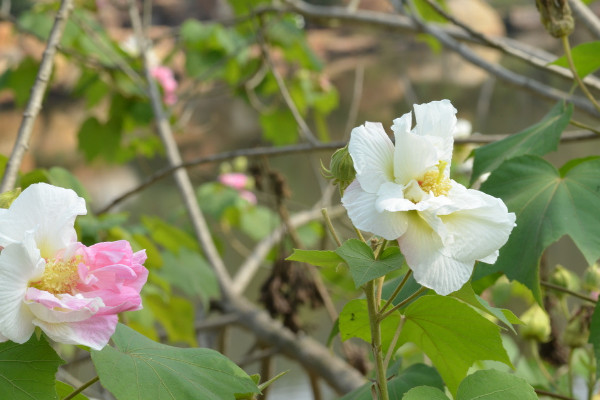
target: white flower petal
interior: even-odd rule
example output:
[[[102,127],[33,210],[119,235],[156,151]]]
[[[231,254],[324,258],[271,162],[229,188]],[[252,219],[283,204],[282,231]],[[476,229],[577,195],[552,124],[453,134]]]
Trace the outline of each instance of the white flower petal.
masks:
[[[393,175],[394,171],[393,162],[394,146],[380,123],[367,123],[365,125],[353,129],[349,145],[349,151],[354,163],[354,167],[357,173],[356,177],[365,191],[372,193],[377,193],[378,189],[383,183],[393,181]]]
[[[447,214],[442,206],[437,213],[444,227],[444,233],[438,231],[445,245],[454,258],[467,262],[473,260],[486,260],[486,262],[496,262],[492,257],[507,241],[511,231],[515,225],[515,213],[509,213],[504,203],[499,199],[476,190],[464,189],[451,191],[454,196],[450,197],[454,205],[462,208]]]
[[[24,242],[10,244],[5,247],[0,254],[0,334],[16,343],[25,343],[34,331],[33,316],[24,302],[25,295],[27,290],[29,281],[40,277],[44,270],[45,262],[40,256],[39,252],[30,233],[24,238]]]
[[[404,198],[404,187],[397,184],[388,182],[383,184],[380,188],[377,194],[376,206],[376,210],[380,212],[387,211],[393,212],[415,210],[415,203],[409,200]]]
[[[87,319],[96,314],[100,308],[105,306],[101,298],[86,298],[79,294],[74,295],[64,294],[57,296],[44,291],[40,291],[34,288],[29,288],[29,292],[36,291],[35,300],[26,300],[26,304],[36,319],[51,323],[69,323],[82,321]]]
[[[437,152],[435,142],[438,139],[434,137],[420,136],[409,132],[395,131],[394,171],[395,182],[399,184],[406,185],[412,180],[417,180],[422,178],[425,173],[436,166],[442,158],[442,154]]]
[[[78,196],[74,191],[42,183],[37,183],[24,190],[11,205],[7,212],[0,214],[0,246],[5,246],[9,244],[21,241],[27,231],[35,230],[35,239],[38,247],[41,251],[43,257],[49,258],[70,243],[76,241],[76,233],[74,227],[75,216],[86,214],[85,200]]]
[[[432,136],[437,138],[434,142],[436,147],[442,156],[440,159],[448,162],[451,160],[454,139],[453,134],[455,130],[457,119],[455,115],[457,111],[452,105],[449,100],[441,100],[419,105],[414,105],[416,123],[415,130],[416,134],[423,136]]]
[[[498,250],[483,258],[477,260],[485,263],[490,264],[494,264],[496,261],[499,255],[499,251]]]
[[[349,216],[353,223],[357,228],[391,240],[397,239],[405,232],[407,225],[406,217],[404,212],[399,212],[377,211],[377,204],[378,195],[366,192],[362,188],[358,180],[354,180],[346,189],[342,198],[342,203],[347,210]]]
[[[446,295],[460,289],[469,279],[472,273],[474,262],[462,262],[446,255],[444,251],[444,245],[437,234],[417,212],[411,212],[409,216],[408,227],[406,233],[398,239],[399,246],[409,266],[413,272],[415,280],[422,285],[432,289],[441,295]]]

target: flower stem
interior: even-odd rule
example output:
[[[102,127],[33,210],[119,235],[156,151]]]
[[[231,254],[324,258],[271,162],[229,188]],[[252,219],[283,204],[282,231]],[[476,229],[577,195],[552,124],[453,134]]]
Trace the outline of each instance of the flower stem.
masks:
[[[333,226],[327,210],[326,208],[322,208],[321,211],[326,224],[328,229],[332,236],[338,246],[339,246],[343,245],[337,234]]]
[[[80,393],[95,383],[99,380],[99,376],[96,376],[81,386],[65,397],[64,396],[63,400],[68,400],[72,399]]]
[[[415,292],[410,296],[401,302],[396,305],[392,308],[386,312],[380,314],[379,316],[379,320],[382,321],[383,320],[394,312],[408,303],[417,297],[422,293],[428,289],[425,287],[421,287],[420,289]]]
[[[589,91],[578,74],[572,57],[571,49],[567,35],[561,37],[561,39],[565,53],[566,58],[568,62],[570,70],[572,71],[574,78],[586,96],[592,103],[597,110],[600,111],[600,106],[593,96]]]
[[[378,315],[378,304],[376,304],[375,295],[374,281],[369,281],[365,286],[365,292],[367,301],[371,332],[371,340],[372,350],[375,362],[376,372],[376,379],[379,395],[379,400],[389,400],[387,382],[382,349],[380,322]]]
[[[584,129],[588,130],[599,135],[600,135],[600,130],[583,123],[576,120],[571,119],[569,123],[574,126]]]
[[[383,313],[389,306],[393,304],[393,301],[400,292],[402,288],[403,288],[411,274],[412,274],[412,270],[409,269],[398,286],[396,288],[387,301],[381,309],[380,312]]]

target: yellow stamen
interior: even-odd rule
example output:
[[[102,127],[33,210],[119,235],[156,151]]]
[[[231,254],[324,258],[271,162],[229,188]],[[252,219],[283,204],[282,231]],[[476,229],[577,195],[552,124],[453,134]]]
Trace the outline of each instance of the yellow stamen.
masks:
[[[77,270],[78,261],[76,257],[68,261],[56,260],[55,259],[47,261],[44,273],[40,280],[32,283],[32,287],[55,294],[67,293],[72,294],[79,280],[78,269]]]
[[[448,195],[451,188],[451,183],[449,178],[444,175],[444,171],[448,163],[444,161],[439,161],[438,165],[438,170],[432,170],[425,173],[422,179],[418,181],[419,185],[423,191],[427,193],[432,192],[435,196]]]

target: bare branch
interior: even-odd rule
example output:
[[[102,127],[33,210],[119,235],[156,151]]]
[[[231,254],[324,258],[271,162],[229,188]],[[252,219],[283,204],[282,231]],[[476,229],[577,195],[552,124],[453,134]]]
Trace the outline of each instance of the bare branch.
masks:
[[[570,0],[569,3],[571,7],[577,18],[581,19],[591,33],[595,36],[597,40],[600,40],[600,20],[589,8],[589,7],[580,0]]]
[[[73,8],[73,0],[62,0],[60,7],[56,15],[54,23],[42,59],[35,82],[31,90],[31,94],[22,119],[14,146],[10,158],[7,163],[3,179],[0,185],[0,193],[12,189],[15,183],[19,169],[25,153],[28,148],[35,120],[42,106],[42,100],[51,75],[55,54],[61,39],[69,16]]]
[[[173,173],[177,185],[188,213],[197,238],[203,250],[204,254],[214,269],[217,276],[224,296],[228,296],[231,280],[223,261],[218,253],[203,215],[198,204],[192,184],[187,171],[182,168],[176,168]],[[174,167],[182,164],[182,159],[173,136],[170,124],[164,112],[159,91],[156,83],[151,74],[149,60],[149,50],[147,41],[145,37],[140,17],[137,10],[135,0],[129,0],[129,12],[144,63],[144,70],[150,94],[153,111],[156,118],[156,126],[167,156],[170,166]]]

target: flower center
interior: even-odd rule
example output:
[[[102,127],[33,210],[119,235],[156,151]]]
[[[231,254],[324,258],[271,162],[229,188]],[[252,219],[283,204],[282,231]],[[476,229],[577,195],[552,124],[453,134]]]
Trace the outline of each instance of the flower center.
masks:
[[[427,193],[432,192],[435,196],[448,195],[449,191],[451,188],[451,182],[449,178],[443,174],[444,171],[447,165],[447,161],[439,161],[437,170],[432,170],[425,173],[422,179],[418,181],[418,183],[422,190]]]
[[[72,294],[79,281],[78,266],[78,258],[73,258],[67,261],[59,260],[54,259],[47,261],[44,273],[40,281],[34,282],[32,286],[40,290],[46,291],[55,294],[67,293]]]

